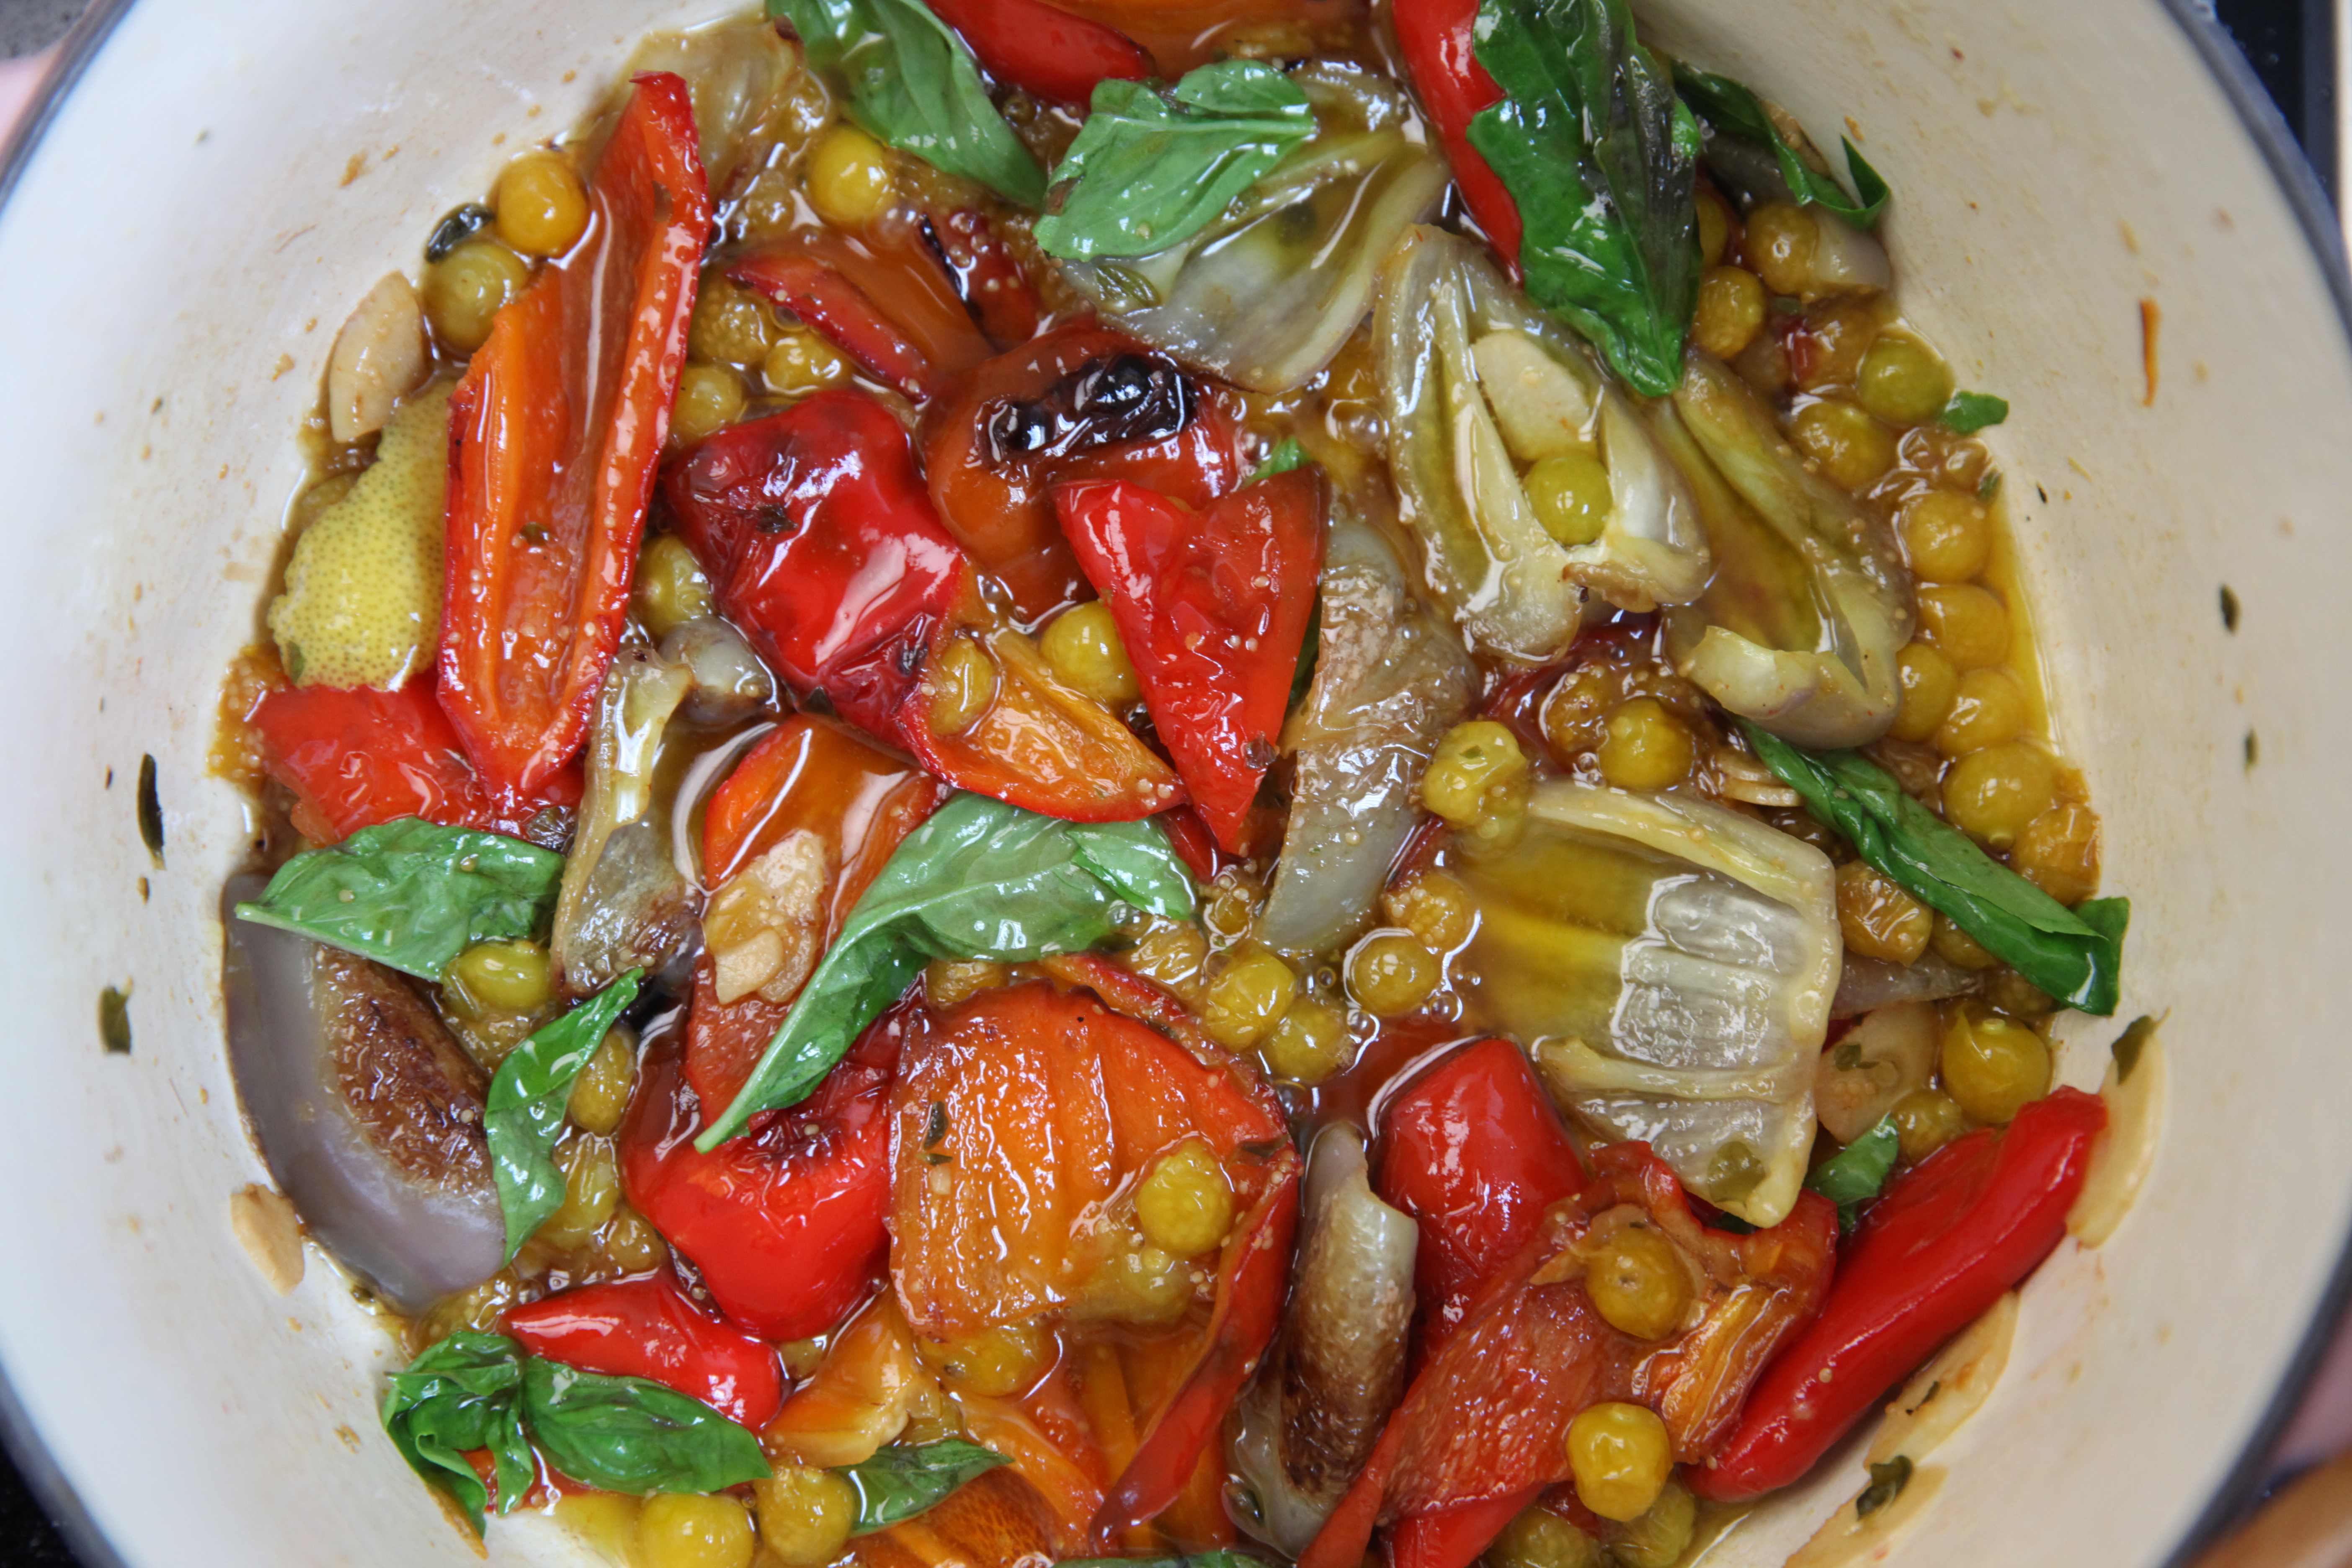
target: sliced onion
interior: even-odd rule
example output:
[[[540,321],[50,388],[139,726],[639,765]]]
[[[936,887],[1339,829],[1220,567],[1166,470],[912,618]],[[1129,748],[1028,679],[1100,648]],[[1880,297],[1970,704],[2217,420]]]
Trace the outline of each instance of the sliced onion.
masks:
[[[697,931],[693,886],[671,855],[668,818],[656,795],[666,731],[693,682],[689,670],[638,645],[622,648],[604,684],[587,756],[587,786],[561,888],[551,949],[562,989],[575,997],[593,994],[635,967],[656,973],[685,955]]]
[[[339,331],[331,353],[327,376],[327,404],[331,434],[335,442],[349,443],[383,428],[397,401],[422,384],[432,369],[420,300],[405,276],[393,271],[377,282]]]
[[[1305,1231],[1281,1335],[1264,1370],[1240,1404],[1234,1461],[1255,1501],[1244,1522],[1292,1558],[1301,1554],[1360,1469],[1402,1392],[1418,1230],[1409,1217],[1378,1199],[1369,1188],[1363,1136],[1353,1127],[1336,1123],[1324,1128],[1311,1151],[1305,1195]]]
[[[1419,602],[1391,544],[1368,524],[1342,511],[1330,527],[1321,586],[1320,641],[1313,684],[1285,740],[1296,756],[1291,812],[1269,895],[1255,931],[1261,941],[1286,952],[1327,950],[1353,934],[1369,915],[1399,851],[1418,820],[1416,787],[1439,740],[1466,711],[1474,672],[1452,629]]]
[[[764,159],[757,156],[782,133],[788,110],[784,89],[802,66],[797,49],[780,36],[773,23],[757,16],[722,21],[681,31],[655,33],[642,39],[622,75],[625,80],[648,71],[671,71],[686,80],[695,114],[698,153],[713,195],[727,193],[739,173],[752,172]]]
[[[1449,178],[1442,160],[1407,132],[1401,92],[1392,83],[1354,67],[1324,61],[1292,73],[1315,109],[1320,132],[1194,237],[1154,256],[1112,261],[1064,263],[1064,274],[1123,331],[1247,388],[1270,393],[1295,389],[1323,369],[1370,309],[1374,271],[1401,232],[1435,213]]]
[[[684,709],[688,717],[702,724],[725,725],[744,722],[768,710],[775,700],[775,680],[740,631],[720,617],[705,616],[686,622],[674,628],[661,643],[660,657],[667,663],[685,667],[691,683]]]
[[[1889,1005],[1906,1002],[1938,1001],[1972,993],[1979,986],[1980,975],[1954,964],[1930,952],[1908,966],[1847,954],[1830,1015],[1838,1019],[1869,1013]]]
[[[414,1313],[495,1273],[504,1256],[504,1228],[482,1129],[482,1075],[447,1032],[415,983],[380,965],[231,915],[226,916],[223,987],[232,1068],[245,1110],[277,1185],[291,1199],[314,1238],[404,1312]],[[223,909],[258,897],[266,879],[248,874],[230,879]]]

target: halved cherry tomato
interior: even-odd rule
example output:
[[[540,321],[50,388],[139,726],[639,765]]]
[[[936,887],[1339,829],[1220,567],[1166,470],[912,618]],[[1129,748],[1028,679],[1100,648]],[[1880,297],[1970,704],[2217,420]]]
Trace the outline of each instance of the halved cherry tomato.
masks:
[[[1055,511],[1088,579],[1108,605],[1136,669],[1155,726],[1219,846],[1235,855],[1250,853],[1249,816],[1265,773],[1274,759],[1316,594],[1322,559],[1324,485],[1319,469],[1301,468],[1271,476],[1198,510],[1124,480],[1079,482],[1055,489]]]
[[[1507,1039],[1489,1038],[1454,1051],[1404,1089],[1386,1106],[1381,1121],[1377,1186],[1382,1199],[1414,1219],[1420,1233],[1414,1269],[1420,1321],[1416,1348],[1423,1359],[1435,1352],[1458,1327],[1479,1288],[1527,1245],[1552,1205],[1580,1191],[1585,1179],[1558,1114],[1518,1047]]]
[[[1043,814],[1082,822],[1129,821],[1162,811],[1183,798],[1178,775],[1109,709],[1056,677],[1027,635],[1007,626],[972,645],[984,650],[994,689],[982,708],[953,728],[939,721],[940,711],[961,704],[940,689],[941,661],[934,658],[902,709],[898,733],[927,768],[957,784]]]
[[[1834,1205],[1809,1191],[1780,1226],[1740,1237],[1702,1226],[1672,1172],[1644,1143],[1619,1143],[1596,1151],[1591,1182],[1546,1212],[1532,1239],[1479,1291],[1461,1325],[1414,1379],[1363,1469],[1299,1562],[1301,1568],[1357,1568],[1377,1525],[1452,1513],[1421,1527],[1444,1538],[1421,1542],[1434,1563],[1463,1562],[1473,1524],[1499,1530],[1535,1491],[1567,1479],[1566,1427],[1582,1408],[1620,1399],[1647,1405],[1664,1420],[1679,1462],[1704,1462],[1728,1436],[1748,1389],[1774,1352],[1812,1318],[1829,1287],[1837,1230]],[[1586,1248],[1625,1224],[1639,1224],[1664,1237],[1685,1258],[1696,1290],[1690,1325],[1654,1341],[1635,1339],[1603,1320],[1584,1288]]]
[[[669,72],[641,76],[588,184],[592,216],[585,239],[501,310],[453,395],[439,697],[488,789],[504,801],[521,797],[579,751],[623,630],[647,500],[687,350],[688,325],[711,217],[686,83]]]
[[[932,11],[961,34],[992,76],[1034,94],[1066,104],[1087,106],[1096,84],[1106,79],[1144,81],[1155,74],[1151,60],[1136,43],[1110,28],[1036,0],[926,0]]]
[[[949,378],[979,363],[993,352],[953,286],[943,258],[916,239],[897,245],[853,239],[823,229],[797,232],[774,248],[752,254],[730,265],[728,277],[793,312],[879,381],[915,399],[934,395]]]
[[[1160,1157],[1190,1141],[1204,1148],[1229,1184],[1237,1218],[1221,1249],[1209,1322],[1186,1340],[1180,1371],[1140,1427],[1139,1445],[1094,1521],[1097,1538],[1109,1539],[1163,1510],[1180,1496],[1276,1327],[1297,1205],[1298,1159],[1269,1088],[1234,1058],[1195,1051],[1087,996],[1034,983],[982,993],[913,1037],[895,1101],[898,1129],[891,1274],[916,1331],[947,1339],[1060,1312],[1117,1289],[1103,1268],[1132,1230],[1131,1191]]]
[[[1503,91],[1475,58],[1474,30],[1479,8],[1478,0],[1399,0],[1393,10],[1393,26],[1412,81],[1433,128],[1438,132],[1465,205],[1512,276],[1517,277],[1523,226],[1513,196],[1466,137],[1474,115],[1501,100]]]
[[[314,843],[335,843],[362,827],[407,816],[522,837],[541,810],[576,806],[583,784],[576,763],[543,778],[536,791],[502,803],[484,788],[428,682],[415,682],[394,692],[369,688],[284,687],[264,695],[248,718],[264,741],[265,772],[297,794],[293,826]]]
[[[695,1264],[719,1306],[731,1320],[771,1342],[809,1337],[833,1329],[875,1288],[886,1256],[891,1178],[889,1092],[912,1004],[901,1003],[867,1028],[808,1101],[754,1120],[750,1131],[705,1155],[692,1146],[705,1117],[681,1070],[675,1028],[650,1037],[639,1083],[619,1136],[620,1166],[626,1197],[677,1250]]]
[[[700,1401],[741,1425],[758,1427],[775,1415],[783,1399],[783,1382],[776,1353],[769,1345],[725,1323],[686,1295],[668,1272],[575,1288],[508,1312],[504,1330],[531,1353],[594,1373],[649,1379]]]
[[[940,803],[945,792],[934,778],[825,721],[797,715],[788,718],[747,752],[705,805],[703,859],[705,885],[719,889],[747,863],[799,831],[816,835],[834,874],[821,941],[828,942],[899,844]],[[718,999],[713,962],[707,955],[698,963],[684,1057],[685,1074],[702,1105],[720,1108],[731,1102],[785,1018],[790,1003],[771,1001],[753,992],[724,1004]]]
[[[818,394],[783,412],[728,428],[707,439],[666,468],[662,485],[680,533],[712,580],[721,612],[748,635],[776,671],[805,700],[820,693],[841,716],[877,737],[895,736],[897,717],[929,647],[950,621],[982,614],[971,566],[934,513],[911,445],[891,413],[865,393],[842,390]]]
[[[1234,447],[1238,417],[1226,395],[1195,381],[1171,361],[1118,332],[1087,324],[1062,327],[979,366],[950,384],[926,412],[921,432],[925,469],[940,517],[982,570],[1003,580],[1022,616],[1032,621],[1085,595],[1085,578],[1054,517],[1048,486],[1082,479],[1126,479],[1198,508],[1234,487],[1243,475]]]

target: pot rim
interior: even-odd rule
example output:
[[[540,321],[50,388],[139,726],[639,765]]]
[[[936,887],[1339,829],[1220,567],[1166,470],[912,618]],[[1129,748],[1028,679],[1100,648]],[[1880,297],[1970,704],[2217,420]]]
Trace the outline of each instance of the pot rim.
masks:
[[[2352,353],[2352,271],[2347,271],[2345,231],[2302,148],[2236,43],[2199,0],[2159,0],[2162,9],[2181,30],[2232,106],[2295,216],[2327,283],[2347,353]],[[2352,1329],[2352,1233],[2341,1239],[2334,1273],[2284,1377],[2240,1454],[2166,1563],[2166,1568],[2189,1568],[2195,1558],[2251,1511],[2271,1481],[2271,1457],[2338,1334]],[[0,1441],[26,1482],[86,1568],[130,1568],[38,1436],[0,1363]],[[58,46],[58,54],[0,152],[0,223],[26,167],[70,93],[135,0],[93,0]]]

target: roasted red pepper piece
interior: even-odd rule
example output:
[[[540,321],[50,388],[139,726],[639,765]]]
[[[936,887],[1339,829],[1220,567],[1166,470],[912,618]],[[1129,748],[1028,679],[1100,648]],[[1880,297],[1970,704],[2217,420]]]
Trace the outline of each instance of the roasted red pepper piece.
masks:
[[[1085,595],[1085,578],[1054,516],[1048,487],[1082,479],[1126,479],[1198,508],[1234,488],[1243,475],[1234,447],[1238,417],[1224,394],[1200,385],[1173,363],[1123,334],[1087,323],[1062,327],[978,366],[951,383],[926,412],[921,433],[925,469],[940,517],[982,570],[1003,581],[1024,620],[1034,620]],[[1144,395],[1100,397],[1099,377],[1113,370]]]
[[[1474,31],[1480,0],[1398,0],[1392,14],[1395,31],[1412,82],[1443,144],[1465,204],[1506,266],[1517,276],[1522,229],[1515,202],[1505,184],[1466,139],[1474,115],[1503,100],[1503,91],[1475,58]]]
[[[1390,1533],[1388,1568],[1469,1568],[1522,1511],[1538,1500],[1541,1489],[1531,1488],[1496,1498],[1421,1514],[1398,1521]]]
[[[951,725],[939,721],[940,713],[961,711],[963,704],[939,690],[939,660],[929,666],[901,710],[898,731],[901,739],[928,769],[959,785],[1045,815],[1082,822],[1132,820],[1163,811],[1184,797],[1176,773],[1108,707],[1059,679],[1025,634],[1002,627],[992,635],[974,638],[991,664],[992,690],[983,710]]]
[[[1271,476],[1197,510],[1127,481],[1091,481],[1064,486],[1054,492],[1055,510],[1089,580],[1111,609],[1158,731],[1218,846],[1234,855],[1251,853],[1250,810],[1276,747],[1316,594],[1322,559],[1324,485],[1319,469],[1301,468]]]
[[[1447,1563],[1459,1560],[1474,1523],[1499,1531],[1509,1519],[1500,1507],[1568,1478],[1567,1425],[1588,1405],[1615,1399],[1646,1404],[1661,1415],[1681,1462],[1705,1461],[1724,1442],[1749,1385],[1775,1351],[1813,1316],[1829,1285],[1836,1233],[1835,1205],[1808,1191],[1780,1226],[1739,1237],[1702,1226],[1670,1169],[1643,1143],[1619,1143],[1595,1152],[1591,1183],[1547,1212],[1533,1238],[1479,1292],[1463,1323],[1414,1379],[1364,1468],[1300,1561],[1300,1568],[1357,1568],[1377,1525],[1450,1513],[1422,1527],[1441,1538],[1423,1544]],[[1647,1223],[1683,1252],[1701,1285],[1697,1325],[1656,1341],[1636,1340],[1611,1326],[1592,1306],[1582,1279],[1587,1247],[1629,1220]],[[1467,1511],[1482,1502],[1497,1505],[1482,1515]]]
[[[438,824],[522,836],[534,816],[547,807],[575,807],[583,785],[577,765],[565,766],[542,780],[535,792],[501,803],[485,790],[429,683],[413,683],[394,692],[368,688],[288,687],[270,691],[248,716],[264,742],[266,772],[295,793],[294,826],[315,843],[334,843],[364,826],[416,816]]]
[[[1045,310],[1037,290],[987,216],[976,208],[934,205],[926,212],[922,230],[925,240],[950,274],[968,311],[998,349],[1010,348],[1034,337]]]
[[[1102,1264],[1097,1216],[1120,1200],[1163,1153],[1192,1139],[1203,1143],[1231,1183],[1237,1220],[1220,1254],[1211,1320],[1181,1346],[1180,1364],[1094,1522],[1104,1539],[1163,1510],[1180,1496],[1276,1327],[1297,1209],[1299,1164],[1278,1103],[1262,1079],[1222,1052],[1195,1050],[1085,995],[1035,983],[981,993],[912,1040],[896,1100],[898,1129],[892,1272],[900,1300],[917,1333],[952,1338],[1059,1311],[1079,1298]]]
[[[2107,1121],[2104,1102],[2076,1089],[2063,1088],[2023,1108],[2006,1130],[1969,1132],[1898,1177],[1866,1214],[1839,1263],[1837,1279],[1819,1317],[1768,1370],[1713,1466],[1691,1473],[1693,1490],[1727,1502],[1749,1499],[1794,1482],[1919,1363],[2032,1272],[2064,1236],[2066,1216],[2086,1179],[2093,1144]]]
[[[819,692],[841,716],[875,736],[894,737],[898,714],[930,647],[950,620],[981,614],[971,566],[934,513],[908,437],[886,407],[860,392],[820,393],[781,413],[730,427],[707,439],[667,468],[662,484],[680,533],[711,578],[722,613],[748,635],[778,674],[804,700]]]
[[[992,76],[1035,95],[1066,104],[1087,106],[1097,83],[1107,79],[1143,81],[1156,74],[1151,59],[1136,43],[1108,26],[1063,11],[1040,0],[926,0],[932,11],[959,33]]]
[[[686,1295],[667,1272],[568,1289],[507,1313],[505,1331],[532,1354],[599,1373],[649,1379],[710,1405],[739,1424],[758,1428],[774,1416],[783,1401],[783,1383],[776,1353],[769,1345],[728,1325]]]
[[[1385,1107],[1380,1124],[1378,1190],[1383,1200],[1415,1220],[1419,1234],[1414,1272],[1420,1320],[1417,1348],[1423,1358],[1434,1352],[1460,1324],[1477,1289],[1528,1243],[1551,1205],[1580,1191],[1584,1176],[1557,1112],[1519,1048],[1507,1039],[1489,1038],[1457,1049],[1410,1084]]]
[[[656,462],[668,427],[710,216],[687,84],[672,73],[641,76],[588,184],[592,216],[586,238],[502,310],[453,395],[439,697],[487,785],[502,799],[522,796],[577,753],[622,634]]]
[[[882,247],[824,232],[798,233],[777,248],[754,254],[730,266],[729,277],[794,313],[880,382],[916,400],[933,395],[949,378],[989,358],[993,346],[979,331],[940,257],[919,241]]]
[[[890,1191],[890,1089],[911,1004],[901,1003],[867,1028],[808,1101],[754,1120],[750,1131],[705,1155],[692,1147],[705,1120],[681,1069],[675,1030],[653,1037],[619,1141],[621,1175],[628,1201],[698,1270],[717,1304],[734,1321],[768,1341],[800,1339],[828,1331],[873,1290],[885,1259]]]
[[[816,835],[834,874],[818,937],[822,944],[829,939],[903,839],[945,798],[943,786],[922,771],[824,721],[799,715],[789,717],[745,754],[705,805],[703,848],[704,883],[717,890],[752,859],[800,831]],[[685,1074],[702,1105],[720,1108],[731,1103],[783,1022],[790,1006],[752,992],[721,1004],[711,959],[707,954],[697,965],[684,1060]]]

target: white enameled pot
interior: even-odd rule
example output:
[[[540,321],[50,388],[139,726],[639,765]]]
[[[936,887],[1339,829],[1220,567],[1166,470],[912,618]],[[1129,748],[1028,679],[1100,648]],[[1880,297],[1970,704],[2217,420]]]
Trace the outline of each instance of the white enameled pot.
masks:
[[[240,1123],[221,1042],[216,893],[248,826],[237,795],[206,771],[223,669],[256,628],[331,337],[349,306],[389,267],[412,268],[433,217],[485,190],[505,155],[582,113],[642,31],[694,16],[617,0],[424,0],[370,6],[308,0],[100,0],[0,207],[0,546],[6,550],[0,708],[0,943],[16,989],[0,1044],[0,1417],[90,1552],[138,1566],[467,1563],[474,1551],[381,1437],[373,1410],[391,1345],[328,1267],[277,1297],[232,1237],[229,1194],[265,1174]],[[2139,1206],[2096,1253],[2064,1244],[2027,1289],[2017,1352],[1990,1404],[1944,1452],[1950,1479],[1898,1553],[1903,1563],[2148,1567],[2169,1561],[2236,1487],[2335,1305],[2352,1210],[2352,1058],[2341,1019],[2352,990],[2352,754],[2341,697],[2352,659],[2352,358],[2334,250],[2243,71],[2182,5],[2148,0],[1657,0],[1644,13],[1659,43],[1763,87],[1829,142],[1851,125],[1898,194],[1889,233],[1907,310],[1954,358],[1963,384],[2006,395],[2016,413],[1993,437],[2042,629],[2061,734],[2106,817],[2106,886],[2134,900],[2125,1012],[2167,1014],[2170,1125]],[[1772,1564],[1858,1482],[1853,1458],[1736,1538],[1718,1561]],[[574,1549],[535,1521],[494,1527],[494,1558],[553,1563]],[[2063,1076],[2095,1084],[2116,1024],[2071,1019]],[[165,844],[151,857],[137,816],[142,758],[152,758]],[[102,1048],[100,995],[128,993],[129,1052]],[[2143,320],[2159,320],[2150,394]]]

